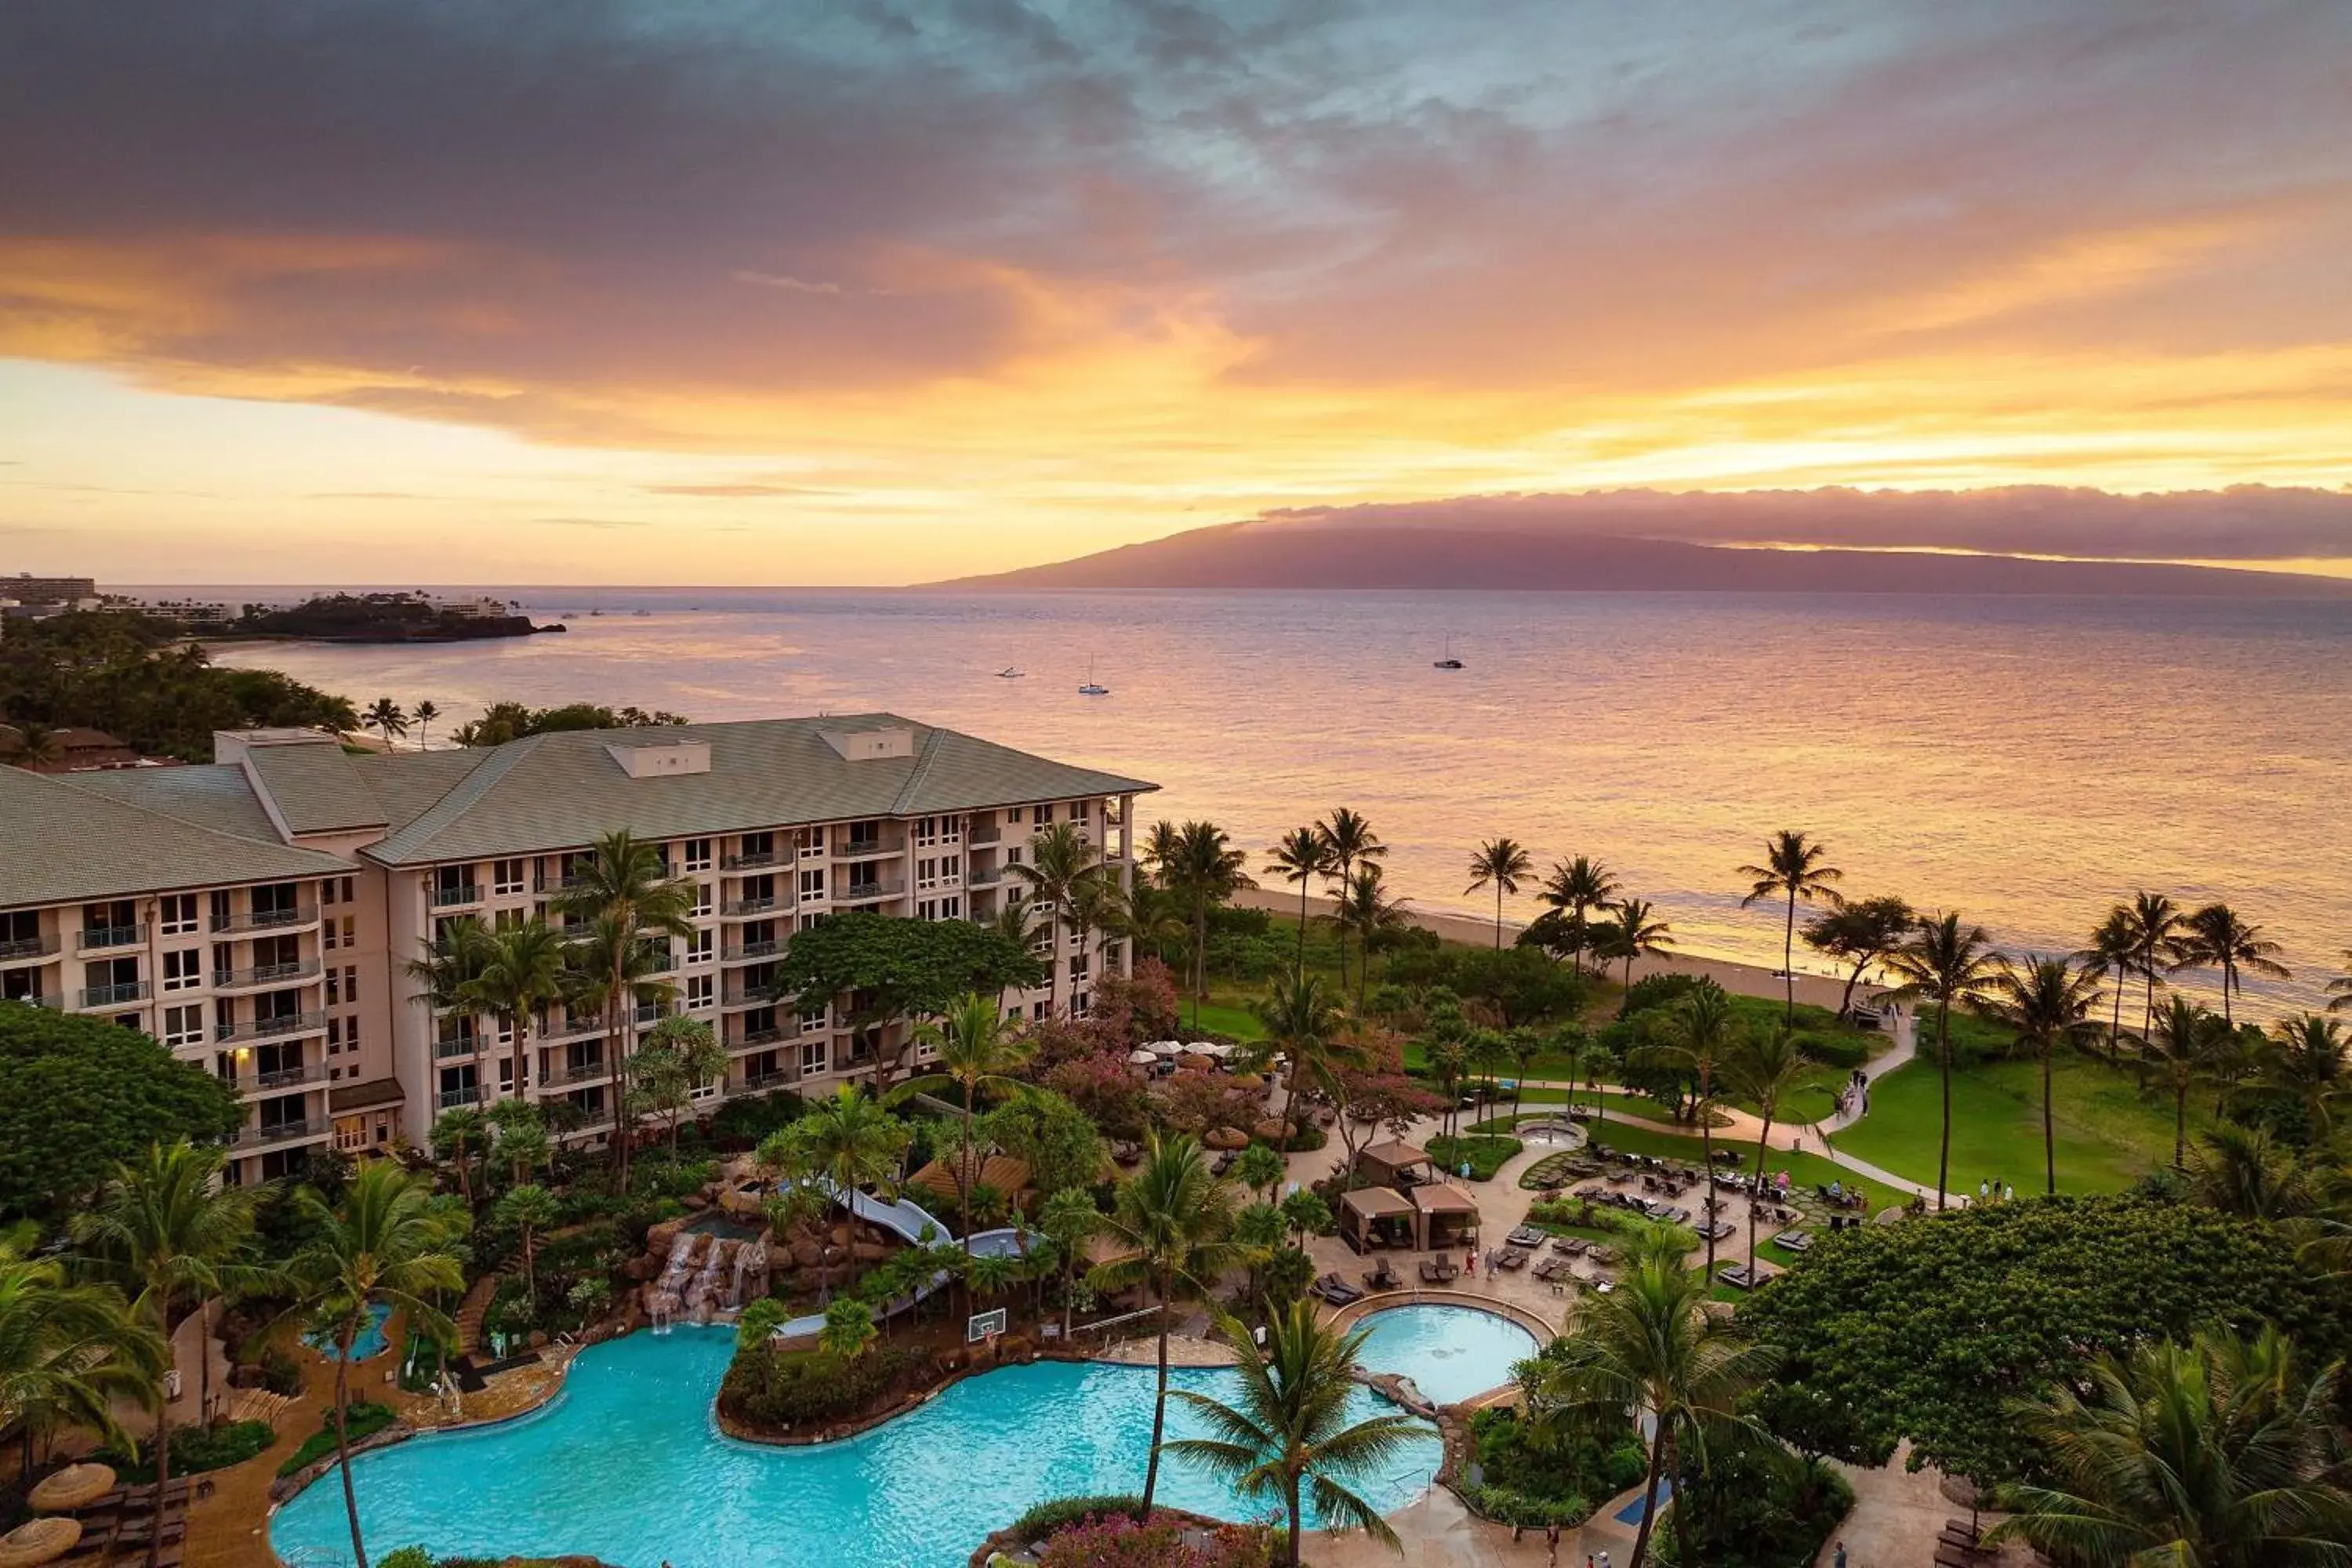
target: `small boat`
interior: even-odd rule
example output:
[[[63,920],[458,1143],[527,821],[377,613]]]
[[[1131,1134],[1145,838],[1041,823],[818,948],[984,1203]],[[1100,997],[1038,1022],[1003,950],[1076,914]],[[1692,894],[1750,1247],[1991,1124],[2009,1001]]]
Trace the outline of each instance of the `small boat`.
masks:
[[[1444,658],[1433,662],[1433,668],[1447,670],[1457,670],[1465,668],[1463,662],[1451,655],[1450,635],[1446,639]]]
[[[1094,697],[1109,695],[1109,689],[1100,684],[1095,679],[1092,661],[1090,659],[1088,679],[1077,689],[1078,695]]]
[[[1014,667],[1010,666],[997,672],[998,679],[1013,679],[1025,678],[1025,671]]]

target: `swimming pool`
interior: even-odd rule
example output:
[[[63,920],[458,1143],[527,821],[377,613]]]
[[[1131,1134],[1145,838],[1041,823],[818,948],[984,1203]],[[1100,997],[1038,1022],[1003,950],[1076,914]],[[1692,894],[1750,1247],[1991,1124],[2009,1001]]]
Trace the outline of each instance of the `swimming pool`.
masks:
[[[1358,1359],[1368,1371],[1407,1375],[1434,1405],[1450,1405],[1511,1383],[1513,1363],[1534,1354],[1538,1347],[1535,1335],[1507,1318],[1474,1308],[1418,1303],[1370,1313],[1359,1326],[1370,1330]]]
[[[377,1301],[370,1304],[367,1317],[354,1339],[350,1360],[355,1363],[367,1361],[384,1352],[389,1347],[385,1326],[392,1310],[390,1303]],[[314,1331],[302,1336],[303,1343],[331,1360],[341,1359],[341,1352],[334,1333],[322,1331]]]
[[[1139,1491],[1147,1458],[1154,1379],[1151,1368],[1051,1362],[1011,1367],[958,1383],[921,1407],[846,1441],[793,1449],[735,1442],[718,1431],[710,1405],[733,1349],[730,1331],[681,1329],[667,1336],[636,1333],[583,1352],[560,1399],[532,1416],[478,1431],[425,1436],[359,1457],[353,1477],[372,1556],[415,1542],[437,1554],[590,1554],[622,1568],[959,1568],[984,1535],[1052,1497]],[[305,1489],[274,1516],[270,1540],[280,1556],[309,1565],[349,1563],[349,1540],[339,1487],[326,1481]],[[1441,1459],[1433,1431],[1356,1489],[1386,1512],[1418,1498]],[[1171,1506],[1238,1520],[1265,1511],[1186,1464],[1163,1462],[1160,1498]],[[1236,1381],[1229,1372],[1176,1370],[1171,1384],[1223,1395]],[[1199,1425],[1181,1404],[1171,1403],[1170,1436],[1199,1435]],[[1393,1408],[1368,1389],[1352,1396],[1357,1418]]]

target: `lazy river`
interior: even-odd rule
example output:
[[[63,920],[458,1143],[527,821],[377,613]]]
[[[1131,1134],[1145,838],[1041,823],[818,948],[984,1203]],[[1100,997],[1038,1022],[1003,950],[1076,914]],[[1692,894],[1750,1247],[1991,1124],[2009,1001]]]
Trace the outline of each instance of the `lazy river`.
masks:
[[[1051,1362],[1008,1367],[957,1383],[931,1401],[851,1440],[791,1448],[736,1442],[718,1431],[710,1407],[733,1349],[730,1331],[682,1329],[666,1336],[638,1333],[583,1352],[558,1399],[532,1415],[479,1430],[422,1436],[359,1457],[352,1468],[371,1558],[414,1542],[439,1555],[585,1554],[626,1568],[953,1568],[962,1564],[982,1538],[1041,1501],[1066,1496],[1139,1491],[1148,1454],[1154,1374],[1150,1367]],[[305,1489],[275,1514],[269,1531],[278,1556],[299,1568],[327,1568],[351,1561],[341,1489],[326,1479]],[[1222,1483],[1174,1459],[1163,1462],[1160,1496],[1167,1505],[1234,1520],[1270,1514],[1271,1505],[1239,1500]],[[1359,1479],[1355,1489],[1385,1512],[1422,1496],[1443,1455],[1433,1430],[1380,1475]],[[1177,1370],[1171,1384],[1226,1397],[1237,1381],[1229,1371]],[[1367,1350],[1367,1366],[1427,1378],[1429,1364]],[[1200,1436],[1200,1424],[1181,1402],[1171,1402],[1170,1436]],[[1369,1390],[1356,1392],[1358,1417],[1392,1408]],[[1496,1319],[1454,1309],[1449,1317]]]

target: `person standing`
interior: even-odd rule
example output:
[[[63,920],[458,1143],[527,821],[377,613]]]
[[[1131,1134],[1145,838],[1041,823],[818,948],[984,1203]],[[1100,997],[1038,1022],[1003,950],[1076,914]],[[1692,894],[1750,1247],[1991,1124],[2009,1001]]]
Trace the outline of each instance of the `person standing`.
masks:
[[[1848,1568],[1847,1550],[1841,1540],[1837,1544],[1832,1560],[1832,1568]]]

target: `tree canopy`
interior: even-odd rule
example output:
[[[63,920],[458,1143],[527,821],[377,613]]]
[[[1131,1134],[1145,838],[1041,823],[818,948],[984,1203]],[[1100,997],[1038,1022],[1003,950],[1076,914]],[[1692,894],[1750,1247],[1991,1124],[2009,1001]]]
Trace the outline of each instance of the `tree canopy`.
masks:
[[[1009,987],[1043,984],[1044,964],[1026,946],[989,927],[961,921],[920,921],[853,910],[829,917],[794,935],[774,971],[774,993],[812,1012],[846,995],[862,1027],[913,1016],[940,1014],[957,997],[972,992],[992,996]]]
[[[0,1218],[46,1215],[100,1187],[121,1164],[158,1142],[216,1141],[228,1136],[243,1121],[236,1092],[202,1068],[177,1060],[152,1037],[110,1022],[18,1005],[0,1004]]]
[[[2267,1321],[2295,1338],[2315,1364],[2342,1355],[2352,1334],[2352,1307],[2297,1266],[2293,1242],[2269,1223],[2239,1219],[2197,1205],[2128,1196],[1979,1205],[1921,1221],[1852,1232],[1824,1242],[1802,1265],[1766,1285],[1741,1310],[1742,1325],[1783,1351],[1780,1380],[1763,1398],[1766,1421],[1798,1447],[1866,1465],[1885,1464],[1901,1439],[1912,1440],[1914,1460],[1990,1483],[2022,1474],[2034,1452],[2009,1402],[2044,1394],[2101,1352],[2123,1353],[2149,1339],[2186,1339],[2202,1328],[2249,1330]]]

